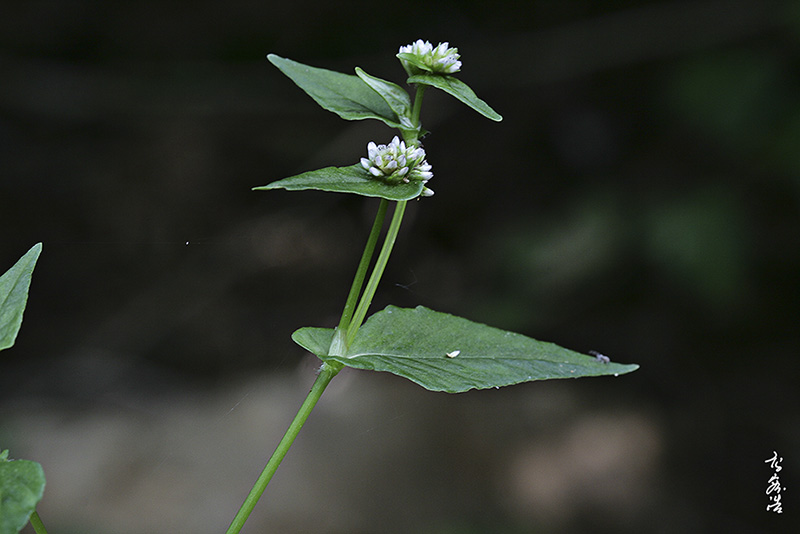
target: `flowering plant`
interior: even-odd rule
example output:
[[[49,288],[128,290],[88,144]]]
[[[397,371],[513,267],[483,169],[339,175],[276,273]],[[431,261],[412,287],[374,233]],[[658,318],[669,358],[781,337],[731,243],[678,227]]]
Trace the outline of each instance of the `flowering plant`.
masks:
[[[323,361],[315,381],[302,406],[228,528],[227,534],[239,533],[325,388],[344,367],[394,373],[430,390],[452,393],[551,379],[623,374],[638,369],[638,365],[613,363],[603,354],[585,355],[561,347],[419,306],[411,310],[392,306],[366,317],[397,237],[408,201],[434,195],[427,185],[434,175],[420,141],[423,131],[420,118],[424,92],[431,87],[443,91],[489,119],[499,122],[503,118],[454,75],[462,66],[459,53],[446,42],[433,46],[430,42],[419,40],[400,48],[396,54],[409,77],[404,82],[415,90],[413,100],[404,87],[371,75],[356,67],[354,76],[306,65],[271,54],[267,59],[324,108],[348,120],[376,119],[399,131],[387,144],[367,142],[367,156],[350,166],[321,168],[283,179],[254,189],[315,190],[352,194],[381,199],[337,327],[333,328],[303,327],[291,334],[294,341]],[[44,476],[38,463],[23,461],[9,461],[5,450],[0,455],[0,534],[15,534],[29,519],[38,534],[47,533],[34,509],[44,490]],[[37,245],[0,280],[0,350],[11,345],[20,323],[31,272],[41,247]],[[390,205],[394,208],[377,257],[373,260]]]
[[[397,55],[408,76],[406,83],[415,89],[414,100],[402,86],[373,76],[358,68],[350,75],[313,67],[271,54],[267,59],[324,108],[348,120],[376,119],[399,131],[387,145],[368,141],[366,157],[348,167],[328,167],[286,178],[254,189],[319,190],[380,198],[377,213],[338,325],[334,328],[303,327],[292,333],[293,340],[323,361],[316,380],[300,410],[230,526],[227,534],[234,534],[240,530],[324,389],[343,367],[390,372],[406,378],[429,390],[453,393],[547,379],[622,374],[635,370],[639,366],[619,364],[570,350],[422,307],[407,309],[390,306],[366,319],[368,310],[398,234],[408,200],[434,195],[425,185],[434,175],[420,140],[422,132],[420,113],[425,90],[430,87],[442,90],[491,120],[500,121],[502,117],[460,80],[453,76],[462,66],[459,53],[446,42],[433,46],[430,42],[419,40],[399,48]],[[393,215],[371,273],[366,279],[390,203],[394,205]]]

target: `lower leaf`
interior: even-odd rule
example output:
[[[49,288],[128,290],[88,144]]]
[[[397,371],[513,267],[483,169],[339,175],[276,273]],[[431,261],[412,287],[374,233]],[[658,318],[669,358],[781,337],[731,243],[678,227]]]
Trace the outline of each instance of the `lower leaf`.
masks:
[[[325,361],[334,361],[346,366],[365,370],[386,371],[406,378],[430,390],[454,393],[509,385],[538,380],[624,374],[638,369],[638,365],[613,363],[572,351],[551,343],[541,341],[422,307],[407,309],[390,306],[367,319],[344,357],[326,354],[335,330],[319,328],[301,328],[291,336],[296,342]]]
[[[7,461],[2,454],[0,460],[0,534],[16,534],[25,526],[42,497],[45,484],[45,477],[40,463],[24,460]]]

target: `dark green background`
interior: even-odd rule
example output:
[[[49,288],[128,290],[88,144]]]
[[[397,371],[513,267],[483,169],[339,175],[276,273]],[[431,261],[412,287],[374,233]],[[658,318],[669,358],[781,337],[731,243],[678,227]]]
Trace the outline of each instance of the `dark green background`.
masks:
[[[6,270],[36,241],[44,244],[18,344],[0,355],[0,417],[9,418],[25,407],[71,406],[72,418],[124,401],[217,390],[253,375],[292,373],[304,356],[288,337],[297,326],[334,326],[376,207],[374,200],[315,192],[249,191],[252,187],[314,168],[357,163],[370,140],[385,144],[395,134],[379,122],[348,122],[320,109],[265,59],[267,52],[350,74],[357,65],[376,76],[401,82],[405,74],[393,54],[418,38],[450,42],[462,52],[462,79],[505,118],[492,123],[445,95],[428,91],[422,117],[435,197],[412,204],[374,307],[423,305],[586,352],[593,349],[642,368],[626,377],[521,385],[512,392],[482,392],[445,400],[422,391],[418,411],[440,410],[437,422],[414,424],[417,410],[402,413],[405,425],[429,444],[459,425],[460,409],[498,403],[512,424],[521,399],[542,389],[575,396],[594,410],[633,409],[657,431],[657,459],[645,476],[648,495],[632,508],[586,504],[576,493],[567,514],[549,522],[513,515],[480,477],[435,482],[418,478],[419,495],[432,485],[457,500],[469,495],[481,502],[415,517],[414,506],[359,527],[365,532],[776,532],[796,519],[800,449],[800,328],[800,8],[795,1],[608,1],[298,2],[21,2],[3,7],[0,28],[0,268]],[[765,512],[769,457],[775,449],[784,457],[784,516]],[[18,446],[11,456],[26,456],[25,424],[0,421],[0,438]],[[359,506],[369,507],[372,493],[393,495],[392,476],[384,477],[385,487],[355,493]],[[368,379],[416,396],[392,377]],[[53,533],[79,528],[54,514]],[[502,440],[487,447],[479,459],[502,453]],[[233,513],[225,500],[218,511],[223,525]],[[531,441],[552,439],[545,425]],[[491,417],[480,432],[493,435]],[[340,532],[320,524],[318,532]]]

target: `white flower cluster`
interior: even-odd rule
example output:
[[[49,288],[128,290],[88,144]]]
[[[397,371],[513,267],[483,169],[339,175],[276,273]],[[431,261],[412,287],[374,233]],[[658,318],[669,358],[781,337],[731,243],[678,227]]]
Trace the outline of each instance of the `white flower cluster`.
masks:
[[[407,146],[396,135],[388,145],[377,145],[371,141],[367,146],[368,158],[361,158],[361,166],[373,176],[389,183],[420,181],[424,184],[433,177],[432,168],[425,160],[426,153],[422,147]],[[426,188],[423,192],[426,196],[431,196],[424,191],[431,191]]]
[[[459,71],[462,64],[459,60],[458,48],[449,48],[449,42],[440,43],[436,48],[428,41],[418,40],[412,44],[400,47],[399,52],[402,53],[412,54],[417,57],[415,62],[410,62],[401,58],[401,62],[406,71],[411,75],[424,73],[426,71],[436,74],[452,74]]]

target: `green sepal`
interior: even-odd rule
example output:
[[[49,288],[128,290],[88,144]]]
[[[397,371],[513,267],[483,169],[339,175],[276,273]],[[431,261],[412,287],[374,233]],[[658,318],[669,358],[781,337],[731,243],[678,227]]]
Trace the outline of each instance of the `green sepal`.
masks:
[[[389,184],[375,178],[360,165],[356,164],[348,167],[328,167],[282,179],[267,185],[253,188],[255,190],[285,189],[290,191],[305,190],[316,190],[343,193],[348,193],[371,197],[376,197],[394,201],[409,200],[419,197],[424,187],[421,181],[412,181],[408,183]]]
[[[268,60],[279,69],[318,103],[322,107],[348,120],[377,119],[394,128],[403,128],[400,119],[383,97],[357,76],[310,66],[269,53]]]
[[[413,69],[409,69],[406,64],[402,62],[405,62],[423,71],[434,73],[430,66],[421,61],[419,55],[412,53],[405,52],[401,52],[395,55],[403,61],[401,61],[409,76],[413,76],[415,73]]]
[[[42,249],[42,243],[37,243],[7,271],[0,278],[0,351],[13,346],[22,322],[24,312],[27,302],[32,273]]]
[[[17,534],[27,523],[43,495],[45,484],[45,476],[41,465],[36,462],[25,460],[17,460],[11,461],[7,460],[8,450],[0,454],[0,534]]]
[[[291,335],[295,342],[324,361],[333,361],[346,366],[365,370],[386,371],[406,378],[429,390],[456,393],[469,390],[504,386],[538,380],[610,375],[616,376],[636,370],[639,365],[610,363],[548,343],[422,307],[407,309],[390,306],[369,318],[360,329],[345,355],[330,355],[328,352],[335,330],[309,327],[299,329]]]
[[[448,75],[436,75],[420,74],[409,77],[407,82],[411,84],[422,84],[435,87],[449,94],[484,116],[494,121],[501,121],[503,117],[494,110],[484,101],[477,97],[473,90],[466,84],[459,79]]]

